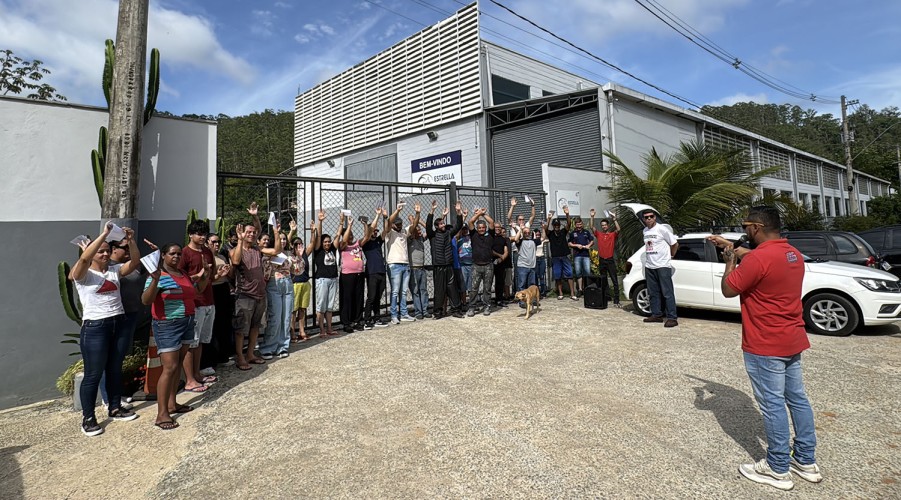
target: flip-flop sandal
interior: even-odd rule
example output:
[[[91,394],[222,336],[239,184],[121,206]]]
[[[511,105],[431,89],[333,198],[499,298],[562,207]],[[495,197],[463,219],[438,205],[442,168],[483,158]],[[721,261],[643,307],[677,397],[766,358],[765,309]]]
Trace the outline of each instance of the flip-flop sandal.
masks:
[[[218,381],[217,377],[213,375],[209,375],[204,377],[203,376],[202,383],[207,384],[209,384],[214,383]]]
[[[174,414],[181,414],[190,412],[195,410],[195,408],[189,405],[177,405],[175,409],[175,410],[170,411],[169,413]]]
[[[153,424],[162,430],[172,430],[178,428],[180,425],[176,422],[172,420],[168,420],[170,421],[157,422]]]
[[[204,385],[203,385],[192,388],[184,388],[184,391],[196,393],[202,393],[207,391],[208,387]]]
[[[258,358],[251,361],[248,361],[248,363],[252,364],[261,365],[266,363],[266,361]]]
[[[252,369],[252,366],[248,365],[237,365],[237,368],[242,371],[247,371]]]

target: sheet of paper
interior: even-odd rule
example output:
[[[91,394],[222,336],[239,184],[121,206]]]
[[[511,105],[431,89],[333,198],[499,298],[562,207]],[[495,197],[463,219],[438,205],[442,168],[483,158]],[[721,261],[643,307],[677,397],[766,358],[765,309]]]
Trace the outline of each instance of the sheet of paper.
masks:
[[[611,215],[609,211],[608,210],[604,210],[604,213],[605,217],[609,218]]]
[[[341,212],[344,216],[349,218],[350,217],[352,216],[352,211],[348,209],[342,209]]]
[[[80,244],[83,242],[90,243],[90,240],[91,241],[89,237],[85,235],[79,235],[74,238],[74,239],[70,241],[70,243],[80,248]]]
[[[528,203],[532,203],[532,199],[527,195],[524,195],[525,202]]]
[[[117,224],[112,224],[112,228],[109,234],[106,238],[106,242],[120,241],[126,237],[126,234],[123,229],[116,225]]]
[[[279,253],[278,255],[270,257],[270,263],[274,265],[280,265],[284,263],[288,258],[288,256],[284,253]]]
[[[156,271],[159,267],[160,255],[160,250],[156,250],[156,251],[144,256],[140,259],[142,264],[147,272],[148,273],[152,273]]]
[[[276,226],[276,216],[275,212],[270,212],[269,214],[268,225],[273,227]]]

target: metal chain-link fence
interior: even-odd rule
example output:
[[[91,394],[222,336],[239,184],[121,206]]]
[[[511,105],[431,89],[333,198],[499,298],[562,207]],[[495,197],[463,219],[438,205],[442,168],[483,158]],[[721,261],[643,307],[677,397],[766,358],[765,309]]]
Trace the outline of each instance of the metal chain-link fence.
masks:
[[[520,214],[528,218],[530,206],[526,201],[526,196],[535,201],[536,209],[535,227],[547,218],[545,194],[541,192],[526,192],[485,188],[410,184],[355,180],[310,178],[287,176],[268,176],[219,172],[219,212],[225,223],[226,231],[239,223],[250,223],[251,219],[247,211],[251,202],[257,202],[264,234],[274,235],[274,228],[266,226],[269,214],[273,213],[283,232],[287,232],[291,220],[296,221],[298,227],[297,236],[310,245],[311,222],[317,222],[319,210],[324,211],[323,233],[334,237],[338,228],[341,210],[349,210],[354,221],[353,238],[362,238],[364,229],[359,218],[364,216],[369,223],[376,215],[377,209],[384,207],[390,215],[400,204],[404,204],[398,216],[407,229],[412,222],[416,204],[420,204],[420,231],[426,235],[425,223],[435,201],[434,218],[441,217],[445,207],[448,211],[448,223],[455,223],[455,202],[459,201],[471,218],[474,208],[485,207],[496,221],[506,226],[510,199],[515,197],[518,201],[513,213],[513,220]],[[425,241],[425,268],[430,271],[432,262],[430,243]],[[434,297],[433,273],[427,272],[428,297]],[[381,305],[386,313],[390,300],[390,289],[381,298]],[[308,317],[315,318],[315,286]],[[379,225],[380,231],[384,226],[384,218]],[[407,304],[412,304],[412,297],[408,296]]]

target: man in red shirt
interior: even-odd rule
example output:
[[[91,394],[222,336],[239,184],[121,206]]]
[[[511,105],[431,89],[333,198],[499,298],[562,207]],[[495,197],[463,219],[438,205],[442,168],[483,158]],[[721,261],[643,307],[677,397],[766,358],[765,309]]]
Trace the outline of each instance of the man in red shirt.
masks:
[[[800,352],[810,347],[803,322],[801,297],[805,263],[801,253],[780,236],[781,222],[778,209],[766,206],[752,207],[743,225],[752,249],[734,248],[732,243],[719,236],[709,236],[710,240],[723,249],[723,257],[726,265],[721,284],[722,294],[727,297],[740,296],[742,313],[742,347],[745,365],[755,397],[763,415],[767,439],[767,455],[757,463],[739,465],[739,472],[750,480],[785,490],[793,488],[792,472],[809,482],[821,482],[822,476],[815,462],[816,439],[813,413],[803,385]],[[790,431],[786,404],[790,411],[795,433],[794,445],[790,447]],[[741,265],[735,266],[740,257]]]
[[[619,283],[614,254],[615,243],[620,230],[620,226],[614,213],[610,212],[610,217],[615,225],[616,229],[611,231],[610,220],[604,218],[600,220],[600,231],[595,229],[594,222],[596,212],[593,207],[590,211],[590,225],[598,245],[599,269],[601,276],[608,275],[613,284],[613,301],[614,307],[621,308]]]
[[[216,381],[216,377],[212,374],[205,376],[201,374],[201,360],[203,345],[211,343],[215,310],[212,286],[207,286],[204,291],[196,295],[194,300],[195,310],[194,338],[184,359],[183,366],[186,377],[185,391],[194,392],[204,392],[208,389],[207,385]],[[209,224],[202,220],[196,220],[188,226],[189,243],[184,248],[178,265],[181,271],[192,278],[196,282],[201,278],[207,267],[215,265],[215,258],[211,251],[206,245],[206,240],[209,229]]]

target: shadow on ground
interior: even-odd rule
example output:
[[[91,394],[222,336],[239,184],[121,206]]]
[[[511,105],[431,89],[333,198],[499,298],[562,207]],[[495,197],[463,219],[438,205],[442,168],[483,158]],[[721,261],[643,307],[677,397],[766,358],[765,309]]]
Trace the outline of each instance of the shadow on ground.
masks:
[[[756,461],[765,457],[765,451],[766,436],[761,417],[752,398],[745,393],[730,386],[686,374],[689,379],[699,382],[704,385],[692,387],[695,393],[694,406],[699,410],[712,412],[722,430],[739,445]]]

